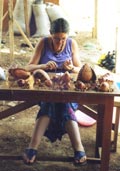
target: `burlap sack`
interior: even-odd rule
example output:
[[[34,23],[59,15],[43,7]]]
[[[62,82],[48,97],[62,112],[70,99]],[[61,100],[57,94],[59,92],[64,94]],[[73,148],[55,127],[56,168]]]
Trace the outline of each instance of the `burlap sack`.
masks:
[[[70,26],[70,31],[69,35],[71,36],[75,36],[76,35],[74,31],[74,29],[71,22],[69,17],[66,13],[62,8],[61,6],[50,3],[47,3],[46,10],[50,19],[50,21],[56,20],[56,19],[60,18],[64,18],[69,22]]]
[[[34,35],[31,37],[41,37],[46,36],[50,34],[50,21],[48,15],[46,11],[46,4],[34,4],[32,5],[33,9],[33,13],[35,18],[36,27],[36,31]]]

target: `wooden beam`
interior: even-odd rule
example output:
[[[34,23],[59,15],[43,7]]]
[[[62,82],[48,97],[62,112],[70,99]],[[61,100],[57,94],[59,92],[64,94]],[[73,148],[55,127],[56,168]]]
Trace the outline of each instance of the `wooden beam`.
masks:
[[[8,12],[7,10],[3,16],[2,20],[4,20],[8,14]]]
[[[44,0],[44,3],[48,3],[46,2],[50,3],[49,2],[59,5],[59,1],[61,0]]]
[[[120,27],[117,26],[116,29],[116,39],[115,37],[116,41],[115,39],[115,46],[116,56],[116,60],[115,63],[116,61],[115,68],[115,73],[120,74],[120,66],[119,68],[120,60]]]
[[[34,49],[34,48],[32,44],[27,37],[18,23],[14,18],[14,21],[20,32],[23,37],[28,45],[32,48],[33,51]]]
[[[73,163],[74,162],[74,158],[73,157],[59,156],[37,156],[37,161],[47,162],[45,161],[50,162],[72,162]],[[23,160],[23,157],[19,155],[0,155],[0,160]],[[101,159],[100,158],[96,158],[92,157],[94,158],[90,157],[87,157],[87,163],[94,164],[100,164],[101,163]]]
[[[37,102],[39,101],[33,101],[35,102],[31,101],[27,101],[29,102],[23,102],[13,107],[11,107],[3,111],[0,111],[0,120],[13,115],[18,113],[19,112],[20,112],[29,108],[39,103]]]
[[[24,13],[25,19],[26,33],[27,37],[30,37],[30,33],[29,22],[28,9],[28,0],[23,0],[24,2]]]
[[[8,0],[8,10],[9,24],[9,36],[10,50],[10,60],[12,61],[14,57],[14,39],[13,26],[13,0]]]
[[[21,34],[27,43],[32,49],[33,50],[34,50],[34,46],[33,48],[32,44],[27,37],[23,31],[18,23],[13,17],[13,0],[8,0],[8,9],[9,25],[9,35],[10,51],[10,60],[11,62],[14,58],[14,34],[13,23],[15,23],[19,30]],[[28,37],[30,33],[29,32],[28,15],[27,4],[27,0],[23,0],[24,2],[24,11],[26,11],[25,14],[26,30]],[[7,11],[5,15],[5,16],[2,17],[0,21],[2,21],[7,14]],[[0,0],[0,2],[1,4],[3,0],[2,1]]]
[[[94,0],[94,26],[92,32],[92,36],[93,38],[97,38],[98,24],[98,0]]]
[[[3,10],[3,0],[0,0],[0,8],[1,6],[0,13],[0,59],[1,57],[1,48],[2,34],[2,24]]]

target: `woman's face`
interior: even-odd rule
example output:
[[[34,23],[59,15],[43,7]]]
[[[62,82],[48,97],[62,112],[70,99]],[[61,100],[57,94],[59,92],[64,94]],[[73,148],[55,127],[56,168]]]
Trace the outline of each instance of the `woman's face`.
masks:
[[[52,39],[55,50],[57,50],[58,48],[58,50],[65,45],[68,35],[65,33],[54,33],[56,34],[52,34]]]

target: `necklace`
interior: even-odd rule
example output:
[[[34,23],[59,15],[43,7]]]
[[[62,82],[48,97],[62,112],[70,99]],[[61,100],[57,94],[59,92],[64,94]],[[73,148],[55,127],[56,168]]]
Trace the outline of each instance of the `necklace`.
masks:
[[[54,47],[53,40],[51,44],[52,44],[52,50],[53,50],[55,55],[57,55],[61,52],[63,48],[63,43],[61,46],[59,50],[57,52]]]

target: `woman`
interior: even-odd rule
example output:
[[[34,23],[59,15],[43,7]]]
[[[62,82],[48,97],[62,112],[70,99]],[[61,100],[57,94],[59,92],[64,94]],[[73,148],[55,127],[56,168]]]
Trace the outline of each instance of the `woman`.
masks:
[[[23,157],[25,163],[30,164],[34,163],[37,154],[37,150],[40,143],[43,135],[47,136],[51,141],[52,142],[56,141],[56,139],[60,139],[61,140],[63,134],[67,132],[70,138],[71,142],[74,152],[74,160],[75,164],[79,164],[84,165],[86,162],[86,156],[83,145],[82,144],[78,125],[74,113],[77,108],[77,103],[53,103],[41,102],[40,105],[40,110],[38,113],[35,126],[29,147],[25,150]],[[63,18],[59,18],[51,23],[50,31],[51,35],[40,40],[37,46],[34,54],[32,59],[31,59],[27,68],[29,71],[33,71],[37,69],[42,69],[46,71],[58,71],[59,73],[59,70],[63,72],[67,71],[72,72],[77,74],[80,69],[80,62],[79,58],[78,47],[76,41],[68,37],[69,30],[69,26],[68,22],[64,19]]]

